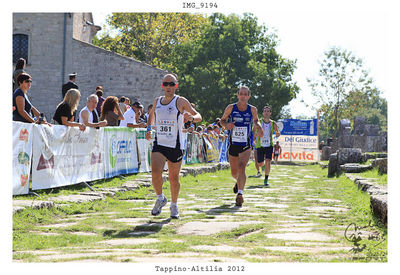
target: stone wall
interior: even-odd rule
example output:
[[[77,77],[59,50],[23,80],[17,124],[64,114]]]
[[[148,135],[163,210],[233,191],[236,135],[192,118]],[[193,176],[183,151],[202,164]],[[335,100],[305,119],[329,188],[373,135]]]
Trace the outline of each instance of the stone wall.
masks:
[[[72,38],[75,36],[90,42],[95,30],[93,26],[89,31],[83,32],[84,23],[92,18],[90,13],[13,13],[13,34],[26,34],[29,38],[29,55],[26,70],[34,79],[28,95],[32,104],[50,120],[55,112],[56,107],[62,100],[61,90],[62,84],[68,81],[68,74],[75,71],[78,75],[76,81],[82,94],[79,110],[86,104],[86,97],[95,91],[96,86],[101,85],[104,89],[105,97],[111,95],[119,96],[124,95],[128,96],[133,100],[138,99],[146,106],[152,102],[154,98],[162,93],[161,85],[162,76],[167,72],[130,58],[96,47],[91,44]],[[63,65],[63,54],[65,44],[65,62]],[[64,17],[66,30],[64,39]]]
[[[48,117],[55,107],[60,102],[61,96],[61,88],[63,79],[62,75],[62,64],[64,21],[64,13],[13,13],[13,34],[23,33],[28,35],[29,43],[29,48],[28,63],[25,70],[32,76],[33,81],[28,96],[34,106]],[[72,35],[72,18],[67,15],[66,38]],[[72,40],[66,39],[66,51],[70,51]]]
[[[75,53],[72,59],[72,66],[78,74],[76,82],[82,94],[82,98],[79,107],[79,109],[86,105],[86,99],[88,95],[95,92],[95,87],[99,85],[103,86],[104,92],[104,98],[111,95],[119,97],[123,95],[129,97],[132,103],[137,100],[144,105],[146,111],[148,105],[152,103],[154,99],[162,94],[162,79],[166,71],[155,68],[149,65],[121,55],[96,47],[91,44],[73,39],[73,52]]]

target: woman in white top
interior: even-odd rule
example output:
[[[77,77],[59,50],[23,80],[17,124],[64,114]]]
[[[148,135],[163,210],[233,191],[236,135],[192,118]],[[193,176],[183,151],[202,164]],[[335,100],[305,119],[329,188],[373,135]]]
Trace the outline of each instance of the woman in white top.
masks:
[[[157,198],[155,205],[151,213],[155,216],[161,214],[161,208],[166,205],[167,200],[162,191],[163,180],[162,179],[162,173],[166,160],[168,164],[169,179],[171,188],[171,199],[172,201],[170,209],[172,218],[179,218],[177,203],[180,188],[179,175],[182,162],[184,145],[183,142],[183,126],[187,121],[200,122],[202,119],[201,115],[194,109],[186,98],[175,95],[178,86],[177,77],[171,74],[166,74],[163,79],[162,88],[164,92],[164,96],[158,97],[154,101],[152,110],[149,115],[147,132],[146,137],[149,141],[151,138],[151,126],[154,122],[156,133],[155,140],[151,156],[152,182]]]

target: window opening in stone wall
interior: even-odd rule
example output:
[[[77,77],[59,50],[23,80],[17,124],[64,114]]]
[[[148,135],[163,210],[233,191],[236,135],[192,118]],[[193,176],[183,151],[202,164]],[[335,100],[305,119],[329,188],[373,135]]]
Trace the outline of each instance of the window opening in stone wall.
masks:
[[[23,58],[25,59],[27,64],[28,64],[28,35],[22,34],[14,34],[13,37],[13,62],[14,64],[17,62],[19,58]]]

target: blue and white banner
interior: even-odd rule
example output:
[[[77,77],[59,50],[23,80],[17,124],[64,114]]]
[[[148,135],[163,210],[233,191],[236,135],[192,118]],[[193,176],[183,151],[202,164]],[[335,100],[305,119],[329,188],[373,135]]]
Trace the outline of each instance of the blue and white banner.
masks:
[[[32,150],[33,124],[29,123],[13,122],[13,195],[28,194],[29,192],[29,187],[30,171],[32,159]]]
[[[277,122],[277,125],[280,131],[281,135],[295,135],[312,136],[316,136],[317,134],[317,119],[304,120],[298,119],[282,119]]]
[[[137,153],[136,132],[134,128],[124,127],[105,127],[104,132],[105,172],[105,178],[110,178],[122,174],[138,173],[138,157]]]
[[[318,140],[317,133],[317,119],[306,120],[294,119],[283,119],[276,122],[281,134],[274,142],[279,141],[282,151],[279,157],[280,160],[302,162],[314,162],[319,160]]]

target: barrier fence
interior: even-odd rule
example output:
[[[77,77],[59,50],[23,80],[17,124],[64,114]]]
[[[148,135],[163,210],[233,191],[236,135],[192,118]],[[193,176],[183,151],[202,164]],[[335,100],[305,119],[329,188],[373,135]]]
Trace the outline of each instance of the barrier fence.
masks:
[[[56,125],[52,126],[13,122],[13,195],[28,194],[29,190],[30,170],[32,178],[31,189],[35,190],[59,187],[132,173],[147,172],[151,171],[150,160],[153,140],[149,141],[145,139],[146,129],[136,129],[125,127],[107,127],[98,129],[88,128],[82,132],[78,128]],[[207,138],[197,134],[187,133],[185,141],[186,145],[184,161],[189,164],[205,162],[227,162],[227,143],[211,136]]]
[[[153,140],[145,140],[146,129],[135,129],[127,127],[108,127],[97,129],[88,127],[85,131],[81,131],[77,128],[58,125],[49,126],[17,122],[13,122],[13,195],[28,194],[29,190],[30,170],[32,177],[31,189],[35,190],[59,187],[121,175],[142,172],[147,172],[151,171],[150,158]],[[282,152],[278,159],[292,161],[313,162],[319,159],[318,142],[315,128],[316,120],[282,120],[277,123],[281,131],[281,136],[273,139],[280,141]],[[195,133],[186,133],[184,142],[185,148],[184,163],[190,164],[206,162],[228,162],[228,140],[209,135],[205,136]]]

